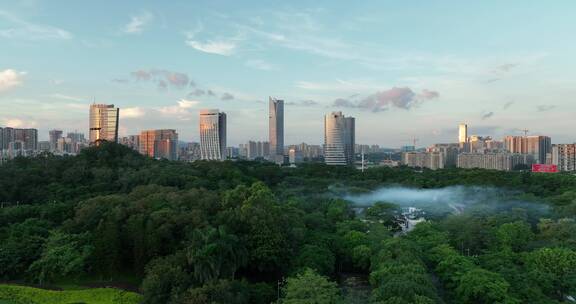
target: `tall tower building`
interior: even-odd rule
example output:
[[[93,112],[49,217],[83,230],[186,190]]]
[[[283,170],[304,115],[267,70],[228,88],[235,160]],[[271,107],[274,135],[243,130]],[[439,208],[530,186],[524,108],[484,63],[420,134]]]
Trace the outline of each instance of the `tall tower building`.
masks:
[[[324,151],[325,163],[329,165],[351,165],[354,163],[355,133],[355,119],[352,117],[346,117],[340,112],[331,112],[333,113],[324,116],[324,126],[325,130],[324,137]]]
[[[460,144],[466,143],[468,140],[468,135],[467,124],[462,123],[462,124],[459,125],[459,130],[458,139]]]
[[[201,158],[205,160],[224,160],[226,157],[226,114],[216,109],[208,109],[206,110],[200,110],[200,146]]]
[[[89,139],[90,144],[94,144],[101,140],[104,140],[112,142],[118,142],[119,113],[119,108],[115,108],[114,105],[98,104],[93,104],[90,106]]]
[[[58,140],[62,137],[63,133],[63,131],[61,130],[55,130],[55,129],[49,131],[49,135],[50,151],[54,152],[55,150],[56,152],[57,148]]]
[[[271,157],[273,161],[279,163],[283,163],[284,159],[284,101],[269,97],[269,136],[270,150]]]
[[[139,137],[139,150],[141,154],[154,158],[160,159],[177,160],[177,149],[178,135],[174,129],[162,129],[160,130],[150,130],[142,131]]]

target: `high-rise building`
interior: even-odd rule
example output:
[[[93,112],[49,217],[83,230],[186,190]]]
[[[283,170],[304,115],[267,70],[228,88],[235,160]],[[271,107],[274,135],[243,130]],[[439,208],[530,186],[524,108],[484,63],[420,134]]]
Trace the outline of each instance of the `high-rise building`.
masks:
[[[150,130],[142,131],[139,137],[139,150],[141,154],[146,155],[153,158],[160,159],[177,160],[177,151],[178,135],[174,129],[161,129],[159,130]]]
[[[552,146],[552,159],[551,163],[558,166],[558,171],[576,171],[576,144],[558,144]]]
[[[76,153],[74,143],[71,138],[66,137],[59,137],[57,141],[57,146],[55,150],[56,151],[63,154],[72,154]]]
[[[245,147],[246,151],[246,155],[244,155],[247,159],[252,160],[260,158],[265,159],[270,159],[270,146],[269,142],[255,141],[250,141],[246,144],[242,146]]]
[[[288,151],[288,155],[289,163],[292,165],[294,165],[303,161],[303,154],[301,150],[296,147],[291,147]]]
[[[279,163],[284,161],[284,100],[275,99],[269,96],[269,134],[270,152],[272,160]]]
[[[302,151],[303,157],[308,160],[312,160],[320,158],[323,154],[322,146],[320,145],[310,145],[305,143],[301,143],[299,146],[299,150]]]
[[[512,153],[529,154],[533,155],[536,163],[540,164],[544,164],[547,160],[552,151],[551,138],[547,136],[506,136],[504,140],[505,148],[508,152]]]
[[[442,154],[442,159],[443,163],[442,167],[455,167],[457,164],[457,158],[459,151],[459,144],[435,144],[427,148],[426,152],[437,152]]]
[[[541,164],[546,164],[548,157],[552,152],[551,138],[547,136],[526,136],[527,144],[527,153],[533,155],[536,163]]]
[[[355,142],[355,119],[352,117],[346,117],[340,112],[331,112],[333,113],[324,116],[324,153],[325,163],[329,165],[353,165],[355,156],[354,154]]]
[[[201,157],[205,160],[224,160],[226,157],[226,114],[215,109],[200,110],[200,139]]]
[[[50,130],[49,133],[50,151],[54,152],[57,151],[57,147],[58,141],[62,136],[63,135],[63,131],[54,129],[55,130]]]
[[[30,154],[38,149],[38,133],[37,129],[23,129],[17,128],[5,127],[0,129],[0,150],[10,150],[10,144],[12,143],[19,142],[12,145],[13,151],[23,151],[27,154]]]
[[[504,139],[504,146],[506,150],[507,151],[511,153],[517,153],[526,154],[527,152],[527,147],[525,137],[519,136],[506,136]]]
[[[104,141],[117,142],[118,140],[119,114],[119,108],[115,108],[114,105],[98,104],[93,104],[90,106],[89,139],[90,144],[95,144],[99,141],[106,140]]]
[[[468,140],[468,131],[467,124],[461,123],[459,126],[458,141],[461,145],[467,142]]]

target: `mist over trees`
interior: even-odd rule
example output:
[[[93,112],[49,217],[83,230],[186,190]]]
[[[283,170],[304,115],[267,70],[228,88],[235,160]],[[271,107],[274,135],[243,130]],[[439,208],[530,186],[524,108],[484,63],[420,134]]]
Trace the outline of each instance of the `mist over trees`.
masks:
[[[307,164],[297,168],[283,168],[264,162],[204,162],[184,163],[152,160],[120,145],[106,144],[87,149],[75,157],[63,157],[46,154],[33,158],[18,158],[0,167],[0,281],[49,285],[64,280],[120,282],[128,276],[143,295],[145,303],[517,303],[560,303],[576,293],[576,177],[570,175],[452,169],[416,172],[408,168],[373,168],[362,173],[354,168]],[[407,234],[399,235],[401,206],[392,200],[367,205],[360,213],[346,195],[368,194],[384,187],[400,186],[415,189],[438,189],[453,186],[465,186],[501,189],[498,198],[488,197],[457,214],[448,209],[433,214]],[[349,274],[367,278],[370,285],[368,294],[361,296],[347,292],[343,277]],[[504,203],[499,201],[528,202],[531,207],[526,204]]]

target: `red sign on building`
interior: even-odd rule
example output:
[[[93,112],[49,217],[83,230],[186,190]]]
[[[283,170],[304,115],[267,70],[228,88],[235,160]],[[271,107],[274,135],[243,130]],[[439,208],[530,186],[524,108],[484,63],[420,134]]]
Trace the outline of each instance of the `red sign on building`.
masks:
[[[532,167],[532,172],[547,173],[557,173],[558,171],[557,165],[545,164],[533,164]]]

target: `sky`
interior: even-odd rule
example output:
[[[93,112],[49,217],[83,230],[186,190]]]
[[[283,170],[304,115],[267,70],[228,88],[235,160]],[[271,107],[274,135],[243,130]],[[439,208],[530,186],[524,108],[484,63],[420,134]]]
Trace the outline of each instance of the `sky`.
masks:
[[[198,141],[198,109],[216,108],[227,113],[229,146],[252,140],[268,140],[268,96],[285,100],[285,143],[323,143],[323,115],[337,110],[356,118],[356,143],[396,147],[409,144],[418,138],[418,146],[457,141],[457,124],[468,123],[470,134],[496,137],[520,134],[527,128],[530,134],[551,136],[554,143],[576,142],[576,59],[576,17],[576,2],[572,0],[542,1],[517,0],[503,1],[322,1],[124,1],[0,0],[0,126],[39,128],[41,139],[47,139],[49,128],[87,133],[89,103],[112,103],[120,108],[120,135],[138,134],[143,129],[176,128],[182,141]]]

